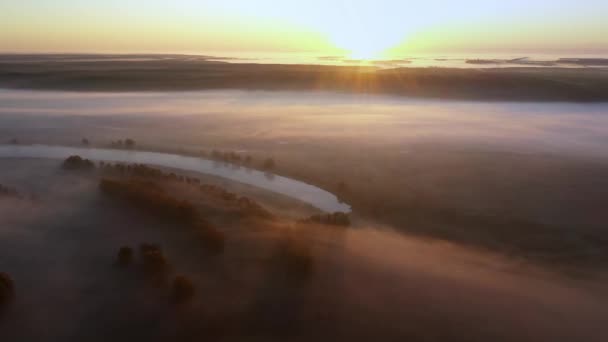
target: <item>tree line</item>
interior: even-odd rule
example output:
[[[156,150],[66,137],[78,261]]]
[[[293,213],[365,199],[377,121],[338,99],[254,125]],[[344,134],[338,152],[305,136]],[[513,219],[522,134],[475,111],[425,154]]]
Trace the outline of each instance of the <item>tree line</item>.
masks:
[[[127,165],[118,163],[115,164],[100,162],[100,168],[105,175],[112,175],[127,176],[152,180],[177,182],[187,184],[198,187],[199,191],[207,196],[230,203],[237,207],[248,216],[270,219],[274,216],[254,200],[228,191],[218,186],[209,184],[202,184],[198,178],[179,175],[172,172],[163,172],[162,170],[141,164],[131,164]]]
[[[149,181],[133,180],[115,180],[104,178],[99,183],[100,192],[108,196],[120,200],[144,212],[149,215],[182,224],[184,226],[196,231],[200,237],[206,248],[214,252],[219,252],[223,251],[224,241],[224,235],[201,216],[194,205],[188,201],[178,199],[166,193],[155,183]]]
[[[68,170],[82,170],[87,171],[95,169],[95,164],[91,160],[83,158],[77,155],[67,157],[62,164],[62,168]]]
[[[348,227],[351,224],[349,216],[345,213],[341,212],[333,212],[335,213],[319,214],[313,215],[305,219],[298,221],[304,223],[323,224],[328,225]]]
[[[139,258],[141,262],[139,265],[148,279],[163,284],[167,282],[171,271],[171,266],[161,247],[159,245],[147,243],[142,243],[139,247]],[[177,303],[188,301],[195,295],[195,288],[194,284],[190,278],[184,275],[176,275],[171,284],[171,297]],[[135,254],[132,247],[124,246],[119,249],[115,264],[121,268],[124,269],[134,264]]]
[[[101,161],[98,166],[104,177],[101,187],[107,187],[106,192],[127,191],[121,196],[135,196],[128,191],[133,190],[136,195],[150,195],[146,191],[154,190],[156,196],[147,196],[152,198],[157,197],[160,202],[154,205],[169,205],[163,211],[168,212],[176,209],[175,204],[157,195],[163,191],[158,184],[150,181],[165,181],[183,183],[197,187],[200,192],[209,197],[226,202],[236,207],[247,216],[265,219],[273,219],[274,215],[253,199],[230,192],[223,188],[212,184],[202,184],[199,178],[180,175],[173,172],[164,172],[160,169],[141,164],[110,163]],[[350,226],[350,217],[344,213],[331,213],[314,215],[299,221],[301,223],[309,223],[339,226]],[[70,156],[63,164],[63,168],[71,170],[89,170],[95,167],[94,163],[78,156]],[[122,181],[115,181],[110,178],[115,176],[132,178],[131,184],[123,189],[113,189],[114,185],[126,186]],[[142,200],[136,198],[136,203]],[[141,182],[145,179],[149,182]]]

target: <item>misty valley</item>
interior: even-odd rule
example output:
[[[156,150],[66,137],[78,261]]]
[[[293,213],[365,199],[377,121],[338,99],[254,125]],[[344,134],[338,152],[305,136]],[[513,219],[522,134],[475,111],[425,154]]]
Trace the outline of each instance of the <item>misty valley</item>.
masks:
[[[507,341],[570,340],[603,341],[606,335],[598,333],[607,312],[608,235],[604,205],[608,201],[606,103],[468,102],[322,92],[223,91],[98,93],[4,90],[0,92],[0,251],[0,330],[6,341],[45,340],[279,340],[426,340]]]

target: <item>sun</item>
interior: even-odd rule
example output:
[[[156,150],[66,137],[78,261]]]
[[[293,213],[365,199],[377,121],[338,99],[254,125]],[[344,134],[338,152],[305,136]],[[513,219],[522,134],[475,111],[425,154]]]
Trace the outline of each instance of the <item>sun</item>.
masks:
[[[364,60],[369,61],[381,58],[382,52],[374,49],[369,49],[365,47],[359,47],[355,48],[351,48],[349,51],[348,57],[354,59]]]
[[[340,29],[336,29],[330,34],[331,40],[337,47],[347,52],[350,58],[361,60],[375,60],[387,57],[388,51],[398,45],[404,37],[400,35],[397,35],[393,32],[385,32],[377,28],[373,29],[364,30],[360,27],[354,28],[349,28],[341,27]]]
[[[349,49],[349,56],[351,59],[362,60],[373,60],[381,58],[384,51],[384,49],[379,49],[374,47],[361,45],[363,46],[353,47]]]

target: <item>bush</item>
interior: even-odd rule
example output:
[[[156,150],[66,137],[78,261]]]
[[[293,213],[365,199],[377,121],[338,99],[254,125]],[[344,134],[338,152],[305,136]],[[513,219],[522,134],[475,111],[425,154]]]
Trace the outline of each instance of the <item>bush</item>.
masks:
[[[237,199],[237,203],[242,211],[247,215],[252,216],[256,216],[262,218],[269,219],[273,218],[273,215],[256,202],[246,197],[241,197]]]
[[[314,215],[299,221],[305,223],[325,224],[326,225],[338,226],[347,227],[351,225],[350,218],[346,213],[340,212],[334,212],[336,213],[324,214],[320,214]]]
[[[65,169],[70,170],[91,170],[95,168],[95,164],[91,161],[87,159],[83,159],[82,157],[75,155],[76,156],[71,156],[66,159],[61,166]]]
[[[176,276],[173,282],[172,287],[172,294],[175,301],[179,302],[183,302],[189,300],[193,297],[195,293],[195,289],[193,283],[188,277],[184,276]]]
[[[165,193],[160,186],[152,182],[137,181],[133,180],[129,181],[121,181],[106,179],[105,178],[100,181],[99,187],[103,193],[111,196],[120,198],[133,205],[143,210],[160,217],[184,223],[190,223],[194,222],[198,215],[195,206],[189,202],[177,199]]]
[[[8,274],[0,272],[0,305],[7,303],[10,300],[14,297],[14,283],[10,276]]]
[[[124,266],[128,265],[132,262],[133,258],[133,249],[130,247],[121,247],[119,250],[117,260],[117,264],[120,265]]]

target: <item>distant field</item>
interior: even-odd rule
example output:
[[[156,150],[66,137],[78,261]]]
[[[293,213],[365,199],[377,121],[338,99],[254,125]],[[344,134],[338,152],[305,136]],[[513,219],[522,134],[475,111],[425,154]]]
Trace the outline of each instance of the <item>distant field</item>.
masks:
[[[568,101],[579,102],[608,101],[608,70],[599,68],[536,68],[532,67],[487,69],[407,68],[383,69],[371,66],[332,66],[310,65],[234,64],[180,56],[134,56],[122,59],[115,56],[100,56],[94,59],[90,56],[63,58],[41,55],[1,55],[0,60],[0,87],[20,89],[99,91],[172,91],[220,89],[267,90],[325,90],[345,92],[387,94],[416,97],[482,100],[539,101]]]

